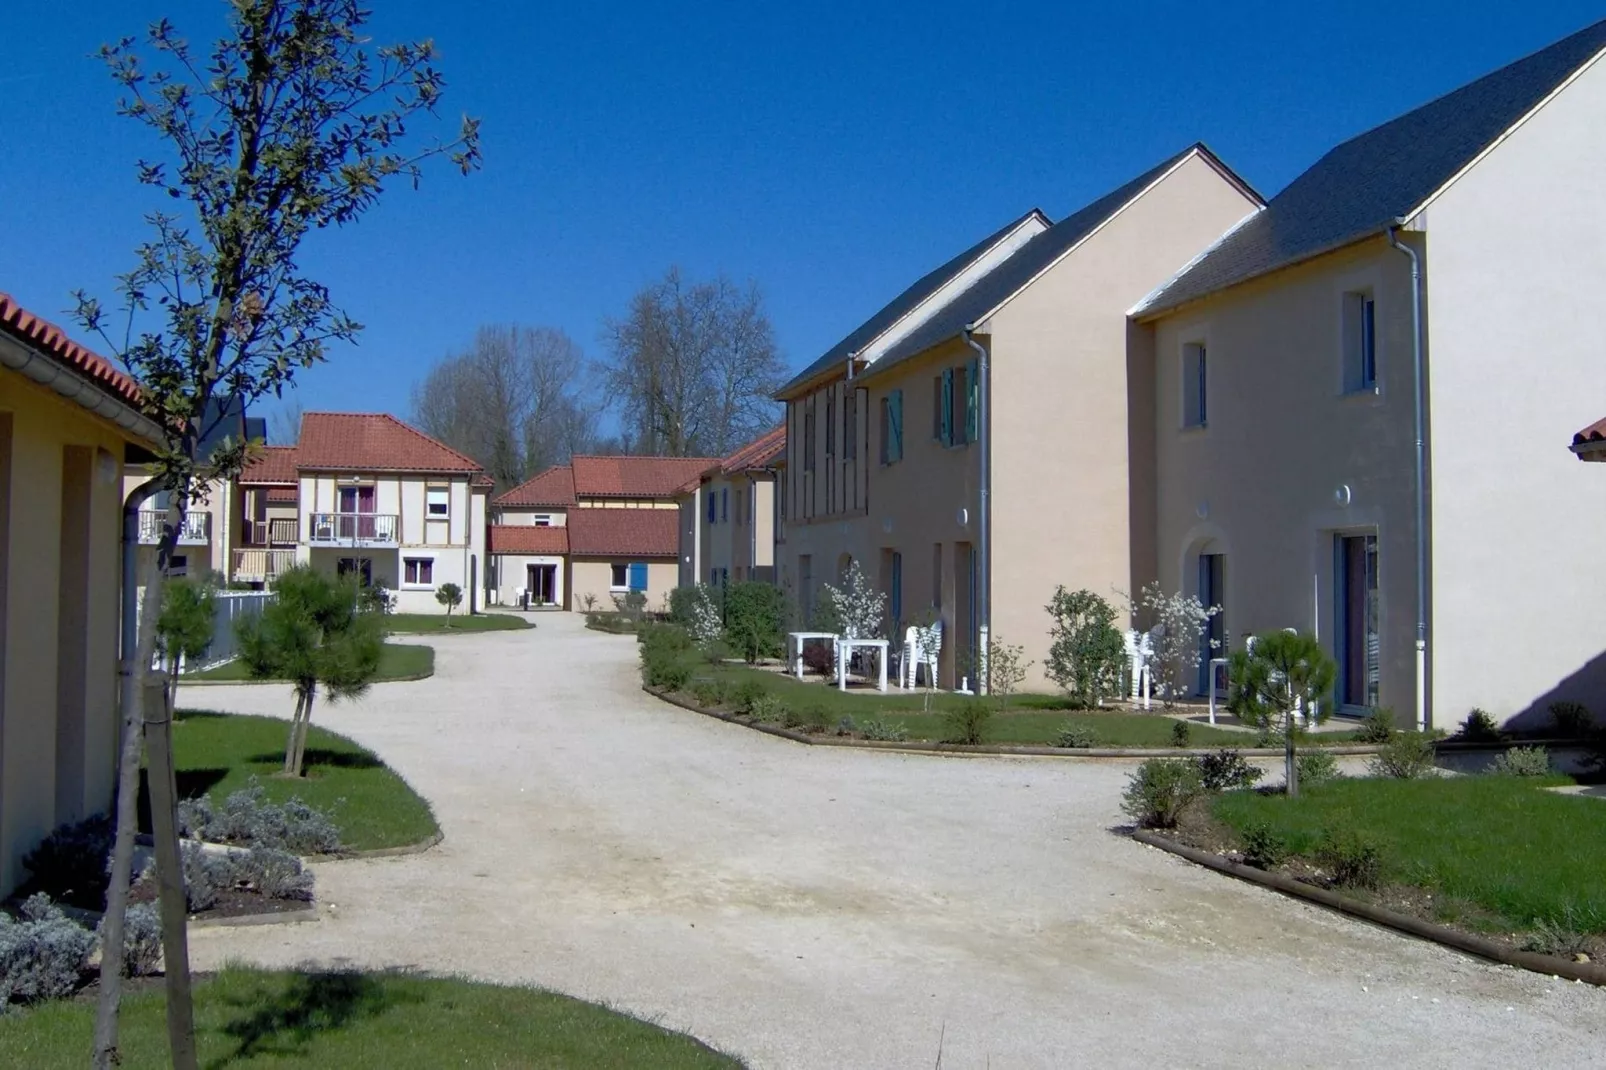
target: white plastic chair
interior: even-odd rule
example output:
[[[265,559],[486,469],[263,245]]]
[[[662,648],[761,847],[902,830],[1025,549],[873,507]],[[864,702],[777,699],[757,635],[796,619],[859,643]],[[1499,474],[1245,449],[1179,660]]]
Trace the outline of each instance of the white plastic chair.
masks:
[[[906,629],[900,657],[900,686],[909,691],[917,687],[919,667],[923,664],[927,667],[928,680],[935,686],[936,669],[942,644],[942,623],[939,619],[932,627],[935,634],[935,641],[929,649],[923,648],[920,642],[920,629],[912,626]]]

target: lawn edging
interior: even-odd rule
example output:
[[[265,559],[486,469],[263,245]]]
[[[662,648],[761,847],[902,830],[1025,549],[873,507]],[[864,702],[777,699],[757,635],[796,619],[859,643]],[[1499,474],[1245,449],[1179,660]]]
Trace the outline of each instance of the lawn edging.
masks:
[[[1480,937],[1370,904],[1278,874],[1256,869],[1144,829],[1135,829],[1129,834],[1136,841],[1223,874],[1393,930],[1433,942],[1470,955],[1534,972],[1606,987],[1606,966],[1580,962],[1508,948]]]
[[[1197,748],[1160,747],[1148,748],[1069,748],[1024,744],[990,744],[974,745],[921,741],[875,741],[814,734],[753,721],[739,715],[701,706],[666,692],[643,685],[644,692],[668,704],[722,721],[807,745],[954,756],[1003,756],[1084,759],[1145,759],[1157,757],[1200,757],[1218,752],[1223,747]],[[1379,746],[1355,744],[1323,747],[1322,752],[1339,756],[1372,755],[1381,751]],[[1247,757],[1283,757],[1283,748],[1230,748]]]
[[[435,847],[444,840],[444,831],[438,831],[414,844],[385,848],[378,848],[303,856],[305,860],[318,863],[406,856],[421,854]]]

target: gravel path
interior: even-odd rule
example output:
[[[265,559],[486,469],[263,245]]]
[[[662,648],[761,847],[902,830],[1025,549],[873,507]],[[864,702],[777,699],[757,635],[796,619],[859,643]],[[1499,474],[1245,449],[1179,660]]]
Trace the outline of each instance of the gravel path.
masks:
[[[275,967],[305,963],[404,966],[549,987],[607,1003],[691,1033],[760,1067],[922,1067],[965,1068],[1174,1065],[1598,1066],[1606,1046],[1606,992],[1472,960],[1231,881],[1107,833],[1129,763],[913,756],[806,747],[672,708],[638,691],[631,639],[586,632],[573,615],[541,616],[538,630],[435,638],[437,676],[420,683],[380,685],[362,703],[319,707],[315,719],[372,747],[433,803],[447,838],[424,855],[317,865],[322,917],[317,923],[193,932],[198,967],[239,958]],[[191,689],[183,704],[285,716],[291,703],[279,686]]]

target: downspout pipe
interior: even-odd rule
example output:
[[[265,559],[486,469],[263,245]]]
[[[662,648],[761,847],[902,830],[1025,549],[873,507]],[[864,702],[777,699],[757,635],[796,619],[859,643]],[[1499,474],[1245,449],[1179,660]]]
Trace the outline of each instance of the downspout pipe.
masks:
[[[975,684],[977,695],[989,694],[990,606],[990,422],[988,418],[990,373],[988,349],[973,338],[974,325],[964,327],[963,337],[966,344],[977,356],[978,366],[976,426],[979,464],[976,552],[979,562],[975,565],[976,578],[975,609],[978,621],[977,636],[977,677]]]
[[[1426,694],[1427,668],[1428,562],[1426,492],[1424,361],[1422,318],[1421,258],[1413,247],[1399,240],[1397,225],[1389,227],[1388,236],[1391,245],[1409,258],[1411,265],[1412,336],[1414,391],[1414,456],[1416,601],[1417,609],[1415,651],[1415,723],[1418,730],[1425,730],[1430,724]]]

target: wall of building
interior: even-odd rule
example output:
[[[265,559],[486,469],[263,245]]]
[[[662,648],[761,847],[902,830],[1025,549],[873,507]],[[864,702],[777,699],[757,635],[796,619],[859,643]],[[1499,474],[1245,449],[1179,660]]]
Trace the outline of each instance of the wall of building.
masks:
[[[676,500],[680,511],[678,546],[679,551],[678,570],[678,586],[692,586],[701,581],[704,574],[703,556],[704,499],[702,485],[695,490],[684,493]]]
[[[544,519],[547,526],[565,526],[567,521],[567,510],[560,507],[550,507],[496,506],[493,511],[497,515],[496,523],[511,525],[534,525]]]
[[[876,455],[868,454],[871,418],[864,391],[840,378],[787,403],[787,473],[790,517],[801,523],[865,514],[870,473]],[[811,421],[815,429],[811,444],[805,430]]]
[[[614,609],[613,595],[626,593],[611,586],[611,564],[645,559],[623,557],[606,559],[575,557],[569,560],[568,588],[571,593],[571,608],[584,611],[586,595],[592,596],[596,610],[605,611]],[[651,611],[667,610],[669,592],[675,587],[678,577],[678,563],[672,558],[647,559],[648,567],[647,605]]]
[[[560,555],[526,555],[508,554],[494,556],[496,574],[492,588],[500,605],[516,605],[520,603],[520,591],[528,586],[528,567],[532,565],[554,565],[554,605],[563,608],[571,608],[568,602],[567,574],[567,559]]]
[[[1601,356],[1602,294],[1606,292],[1606,220],[1600,176],[1606,172],[1606,144],[1597,133],[1606,114],[1606,65],[1597,64],[1575,80],[1427,207],[1427,308],[1431,361],[1430,419],[1432,564],[1431,697],[1436,724],[1451,727],[1473,707],[1547,724],[1549,703],[1558,699],[1582,700],[1606,720],[1606,625],[1594,611],[1606,578],[1599,533],[1606,521],[1606,465],[1582,463],[1565,449],[1574,432],[1606,415],[1606,363]]]

